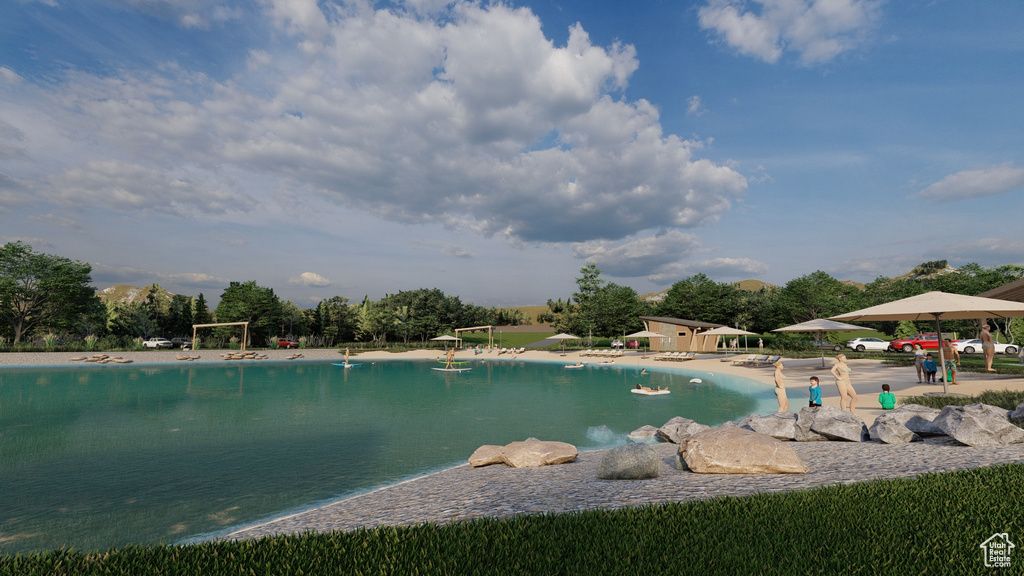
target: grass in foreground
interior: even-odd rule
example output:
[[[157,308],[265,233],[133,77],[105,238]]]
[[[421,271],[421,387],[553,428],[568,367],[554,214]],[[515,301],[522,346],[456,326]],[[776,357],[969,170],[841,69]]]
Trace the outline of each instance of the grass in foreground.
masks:
[[[1009,464],[996,467],[836,486],[794,492],[640,507],[631,509],[519,517],[512,520],[482,520],[446,526],[430,525],[296,536],[281,536],[242,542],[216,542],[184,546],[131,547],[100,553],[84,553],[66,550],[0,559],[0,575],[79,574],[197,574],[216,575],[271,574],[866,574],[963,574],[984,572],[980,544],[996,533],[1006,533],[1019,548],[1024,540],[1024,509],[1016,500],[1024,488],[1024,464]],[[1013,556],[1015,574],[1024,563],[1024,552]]]
[[[904,397],[899,399],[899,404],[917,404],[933,408],[941,409],[947,405],[962,406],[978,403],[982,403],[1010,410],[1015,410],[1019,404],[1024,403],[1024,391],[998,390],[987,390],[976,396],[926,396]]]

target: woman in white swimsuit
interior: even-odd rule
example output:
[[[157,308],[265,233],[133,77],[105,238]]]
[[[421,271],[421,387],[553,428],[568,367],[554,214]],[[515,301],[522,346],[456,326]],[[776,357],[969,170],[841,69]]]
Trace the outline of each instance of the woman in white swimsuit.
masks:
[[[775,370],[774,374],[775,384],[775,392],[777,396],[779,407],[778,412],[788,412],[789,408],[788,398],[786,393],[785,382],[785,378],[783,372],[783,364],[781,360],[774,362]]]
[[[843,353],[836,356],[837,362],[831,369],[831,374],[835,377],[840,397],[840,408],[844,410],[848,409],[852,413],[856,404],[858,397],[852,385],[850,378],[850,368],[847,363],[847,357]],[[849,404],[847,409],[847,396],[849,399]]]

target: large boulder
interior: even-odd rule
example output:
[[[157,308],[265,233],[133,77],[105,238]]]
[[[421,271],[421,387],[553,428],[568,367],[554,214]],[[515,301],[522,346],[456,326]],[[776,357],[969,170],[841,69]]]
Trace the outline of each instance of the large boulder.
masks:
[[[578,455],[578,451],[573,445],[563,442],[532,440],[510,443],[503,448],[501,457],[503,462],[512,467],[519,468],[558,464],[574,461]]]
[[[921,437],[907,428],[905,421],[898,414],[884,413],[876,418],[869,430],[869,434],[872,439],[880,441],[887,444],[904,444],[916,441],[920,441]]]
[[[934,424],[945,433],[961,443],[972,446],[999,446],[1024,442],[1024,431],[1008,421],[1009,410],[981,403],[964,406],[946,406],[934,420]]]
[[[810,429],[818,413],[824,407],[804,407],[797,413],[794,431],[794,440],[799,442],[816,441],[828,441],[829,438]]]
[[[657,451],[647,444],[628,444],[613,448],[607,451],[600,461],[597,471],[597,477],[603,479],[641,479],[658,477],[660,472],[660,461]]]
[[[944,434],[933,422],[940,410],[915,404],[907,404],[886,412],[878,417],[869,429],[870,438],[889,444],[896,444],[907,443],[920,440],[922,436],[931,436]]]
[[[797,415],[789,412],[771,414],[768,416],[752,415],[744,419],[745,425],[755,432],[767,435],[780,440],[795,440],[796,436],[796,425]]]
[[[676,465],[683,469],[683,464],[693,472],[702,473],[743,474],[806,473],[808,469],[793,449],[781,441],[766,435],[760,434],[737,427],[709,429],[687,438],[680,446]]]
[[[810,431],[824,436],[830,440],[841,440],[855,442],[861,442],[869,437],[866,424],[863,420],[851,413],[832,406],[814,407],[815,412],[813,415],[810,427]],[[803,408],[802,410],[811,410],[811,408]]]
[[[494,464],[503,463],[502,454],[504,447],[495,445],[483,445],[476,450],[469,458],[469,464],[474,467],[480,467]]]
[[[657,432],[657,437],[664,441],[679,444],[687,438],[702,431],[710,429],[709,426],[697,423],[694,421],[684,417],[674,417],[664,424]]]
[[[645,425],[627,434],[627,438],[630,442],[641,443],[652,443],[657,441],[657,436],[658,428],[651,425]]]

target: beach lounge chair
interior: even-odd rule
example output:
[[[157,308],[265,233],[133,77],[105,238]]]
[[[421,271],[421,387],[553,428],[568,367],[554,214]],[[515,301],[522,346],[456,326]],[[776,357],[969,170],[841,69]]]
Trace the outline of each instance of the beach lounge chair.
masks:
[[[750,354],[746,358],[738,359],[734,359],[731,364],[735,366],[740,366],[756,360],[758,356],[754,354]],[[767,355],[766,355],[761,358],[767,359]]]
[[[693,352],[687,352],[675,358],[678,361],[684,361],[691,360],[695,359],[697,353]]]
[[[674,353],[670,352],[666,352],[652,358],[656,361],[666,361],[670,359]]]
[[[760,367],[771,366],[777,361],[781,359],[781,356],[777,355],[761,360],[757,360],[746,365],[753,367]]]

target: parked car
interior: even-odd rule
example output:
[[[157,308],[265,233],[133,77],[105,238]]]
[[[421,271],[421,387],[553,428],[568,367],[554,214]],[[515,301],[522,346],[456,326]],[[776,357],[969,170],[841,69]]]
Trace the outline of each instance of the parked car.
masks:
[[[825,350],[832,350],[838,352],[843,349],[843,345],[827,341],[812,340],[811,343],[812,347],[819,348]]]
[[[292,348],[298,348],[301,344],[297,341],[289,339],[278,339],[278,347],[287,349]]]
[[[961,339],[953,342],[953,346],[961,353],[971,354],[977,352],[982,353],[982,344],[980,339]],[[994,343],[996,353],[1012,355],[1018,353],[1018,347],[1012,344]]]
[[[173,344],[168,340],[164,338],[151,338],[143,342],[143,346],[146,348],[172,348]]]
[[[861,353],[866,350],[879,350],[883,351],[891,349],[888,341],[873,337],[864,337],[850,340],[846,343],[846,347]]]
[[[191,347],[192,343],[191,338],[175,337],[170,340],[173,346],[177,348]]]
[[[889,344],[890,348],[895,351],[912,352],[915,344],[920,345],[921,349],[932,350],[938,350],[939,346],[939,342],[938,335],[934,333],[928,334],[918,334],[910,338],[902,339],[894,339]]]

